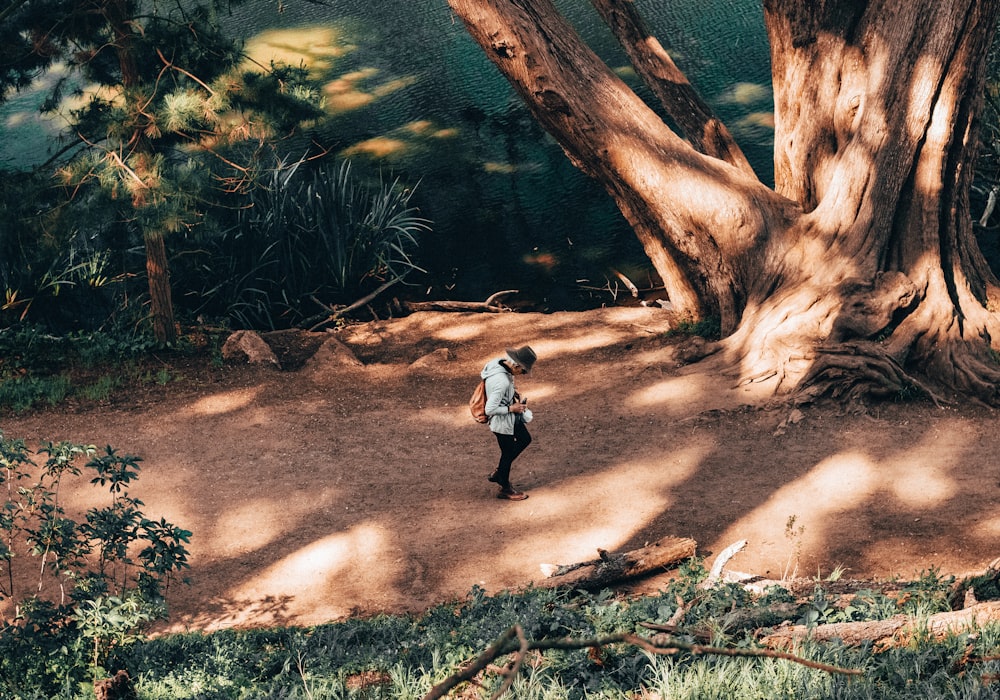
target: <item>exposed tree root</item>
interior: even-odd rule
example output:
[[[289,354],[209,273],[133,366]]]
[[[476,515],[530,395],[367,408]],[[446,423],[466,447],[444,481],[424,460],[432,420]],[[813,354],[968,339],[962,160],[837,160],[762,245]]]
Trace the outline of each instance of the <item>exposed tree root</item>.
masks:
[[[992,407],[1000,406],[1000,367],[993,361],[978,357],[961,342],[941,343],[931,351],[930,356],[925,361],[926,368],[935,377],[948,384],[949,388],[971,399]]]
[[[920,394],[927,395],[938,407],[947,402],[923,382],[905,371],[900,364],[877,343],[870,341],[851,341],[835,345],[820,347],[810,369],[800,381],[794,395],[795,402],[805,403],[825,397],[840,401],[861,401],[867,398],[881,399]]]

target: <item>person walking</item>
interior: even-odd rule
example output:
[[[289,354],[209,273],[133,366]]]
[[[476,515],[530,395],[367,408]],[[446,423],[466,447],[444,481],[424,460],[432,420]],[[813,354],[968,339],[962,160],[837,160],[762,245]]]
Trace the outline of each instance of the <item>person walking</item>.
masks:
[[[480,376],[485,380],[486,398],[486,413],[489,418],[489,426],[495,436],[500,449],[499,466],[486,478],[500,487],[498,498],[515,501],[525,500],[529,495],[513,488],[510,479],[510,473],[513,462],[529,445],[532,439],[525,424],[531,419],[531,412],[527,408],[527,400],[517,393],[514,381],[516,375],[529,374],[536,360],[536,353],[528,345],[518,348],[506,348],[506,356],[492,360],[484,366]]]

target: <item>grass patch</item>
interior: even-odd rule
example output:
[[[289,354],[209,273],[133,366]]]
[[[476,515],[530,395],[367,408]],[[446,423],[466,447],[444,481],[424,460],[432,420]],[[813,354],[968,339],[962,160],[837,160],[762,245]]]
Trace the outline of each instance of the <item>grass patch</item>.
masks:
[[[766,607],[788,596],[777,591],[758,598],[733,585],[720,585],[706,591],[695,588],[696,579],[690,571],[660,595],[628,600],[607,593],[591,594],[532,590],[525,593],[490,596],[475,588],[465,601],[441,606],[415,617],[380,616],[311,627],[172,635],[130,646],[116,660],[137,682],[138,698],[422,698],[439,682],[462,669],[517,623],[529,640],[589,639],[624,631],[648,636],[638,622],[666,623],[676,611],[678,596],[693,601],[677,640],[705,643],[701,635],[712,629],[711,644],[736,649],[757,647],[754,629],[735,630],[730,622],[735,611]],[[1000,636],[997,626],[989,626],[974,634],[957,635],[942,641],[915,639],[905,646],[878,653],[869,646],[849,648],[839,644],[806,644],[793,652],[815,661],[864,671],[862,676],[840,676],[779,659],[715,657],[683,651],[670,655],[654,655],[627,644],[610,644],[601,648],[553,649],[528,653],[504,698],[556,700],[659,698],[841,699],[996,698],[997,663],[965,664],[968,658],[995,655]],[[947,583],[930,576],[897,596],[868,591],[866,610],[897,614],[919,597],[921,607],[945,594]],[[448,697],[487,698],[500,689],[509,657],[504,655],[472,681],[463,683]],[[811,602],[801,603],[804,618]]]
[[[71,380],[65,373],[52,376],[36,376],[24,375],[11,377],[0,381],[0,406],[5,406],[17,413],[23,413],[43,404],[54,406],[59,404],[69,395],[71,387]]]
[[[113,391],[119,386],[120,381],[117,377],[113,377],[109,375],[101,375],[94,383],[81,387],[77,393],[83,398],[92,401],[105,401],[109,399]]]
[[[162,386],[181,380],[184,375],[174,366],[177,362],[203,355],[210,356],[214,368],[222,367],[220,350],[223,329],[212,334],[201,332],[184,337],[173,347],[159,347],[147,337],[131,333],[119,334],[112,332],[73,333],[62,336],[52,335],[39,326],[21,325],[0,330],[0,408],[22,413],[45,406],[56,406],[70,399],[92,402],[108,402],[137,387],[157,385]]]

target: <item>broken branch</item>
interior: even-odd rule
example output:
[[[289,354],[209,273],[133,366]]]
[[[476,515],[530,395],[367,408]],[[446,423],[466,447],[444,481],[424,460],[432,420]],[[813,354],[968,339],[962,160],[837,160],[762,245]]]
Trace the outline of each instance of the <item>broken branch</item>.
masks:
[[[885,620],[825,624],[813,627],[801,625],[780,628],[763,639],[763,644],[770,648],[787,646],[796,641],[807,639],[824,642],[838,639],[847,645],[853,646],[868,642],[878,643],[883,646],[891,646],[919,631],[939,638],[971,628],[980,627],[990,622],[1000,621],[1000,601],[990,601],[962,610],[939,613],[923,618],[901,615]]]
[[[319,302],[315,297],[312,299],[331,312],[328,317],[311,327],[309,331],[314,331],[327,324],[332,322],[356,309],[361,307],[367,304],[380,294],[390,287],[402,280],[399,276],[388,281],[369,294],[356,301],[352,304],[343,308],[335,309]]]

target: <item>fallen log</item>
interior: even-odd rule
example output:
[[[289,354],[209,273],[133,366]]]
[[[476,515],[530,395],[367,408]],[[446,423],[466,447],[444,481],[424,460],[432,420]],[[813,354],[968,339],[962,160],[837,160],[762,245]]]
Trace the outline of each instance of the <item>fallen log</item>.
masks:
[[[534,585],[543,588],[552,588],[564,586],[588,590],[599,589],[626,580],[649,574],[662,572],[681,561],[694,556],[698,545],[693,539],[668,537],[639,549],[616,554],[599,549],[597,559],[570,565],[558,566],[543,564],[541,568],[546,578]]]
[[[761,643],[770,648],[784,648],[804,639],[823,642],[841,640],[845,645],[854,646],[869,642],[884,648],[902,643],[916,633],[926,633],[935,638],[940,638],[1000,620],[1000,601],[989,601],[961,610],[938,613],[925,618],[903,615],[898,615],[886,620],[827,624],[816,626],[797,625],[780,628],[763,639]]]
[[[416,302],[406,301],[402,302],[402,307],[409,312],[423,311],[473,311],[497,313],[510,310],[510,308],[499,303],[499,299],[505,296],[518,293],[518,290],[507,290],[494,293],[483,302],[445,301],[436,301]]]

